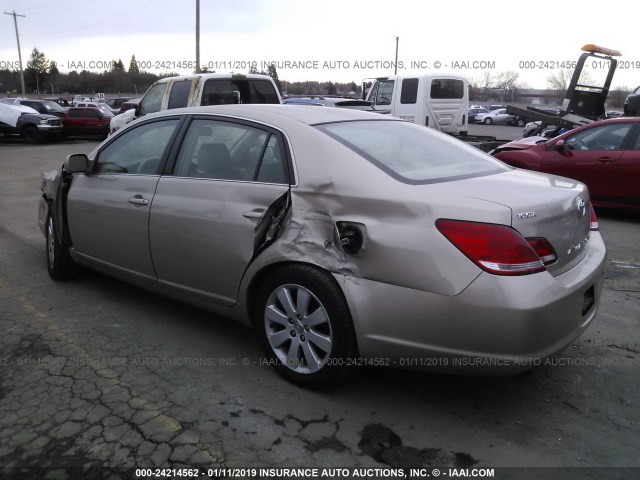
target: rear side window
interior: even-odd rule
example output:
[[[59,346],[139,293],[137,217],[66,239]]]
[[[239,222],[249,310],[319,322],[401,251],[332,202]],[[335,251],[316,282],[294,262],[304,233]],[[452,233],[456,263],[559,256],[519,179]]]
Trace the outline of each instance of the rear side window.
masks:
[[[98,112],[94,110],[90,109],[86,109],[88,110],[85,110],[85,118],[100,118],[100,116]]]
[[[620,150],[623,142],[631,128],[631,124],[627,123],[618,123],[614,124],[604,125],[584,130],[566,139],[565,144],[566,148],[572,150],[590,150],[594,151],[607,150]]]
[[[394,178],[404,183],[421,184],[458,180],[508,171],[508,167],[476,149],[448,136],[414,124],[398,121],[356,121],[325,124],[316,127],[321,130],[370,162]]]
[[[464,98],[464,83],[462,80],[450,79],[433,79],[431,86],[431,99],[460,99]]]
[[[265,182],[270,183],[286,183],[286,165],[281,143],[276,135],[267,131],[242,124],[206,119],[195,119],[191,124],[180,151],[174,172],[176,176],[185,177]]]
[[[402,83],[401,98],[401,104],[415,104],[417,100],[417,95],[419,78],[410,78],[408,79],[404,79]]]
[[[280,102],[278,95],[273,85],[270,81],[265,80],[247,79],[240,78],[236,79],[209,79],[204,84],[201,104],[206,105],[266,103],[276,104]]]
[[[192,83],[189,79],[185,81],[180,81],[174,82],[172,86],[167,109],[182,108],[188,106],[188,101]]]
[[[80,109],[69,109],[67,115],[69,117],[74,118],[78,118],[82,117],[82,110]]]

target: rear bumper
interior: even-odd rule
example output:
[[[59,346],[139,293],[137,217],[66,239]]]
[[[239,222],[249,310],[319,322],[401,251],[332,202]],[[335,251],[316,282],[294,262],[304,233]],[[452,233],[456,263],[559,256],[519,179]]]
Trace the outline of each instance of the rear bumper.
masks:
[[[580,264],[569,271],[555,277],[547,272],[517,277],[504,277],[483,273],[461,293],[455,296],[438,295],[368,280],[335,275],[343,289],[353,317],[360,355],[364,358],[382,359],[376,364],[461,374],[510,374],[530,369],[543,359],[560,351],[581,335],[595,318],[603,285],[606,249],[600,233],[592,232],[588,253]],[[584,312],[585,298],[593,294],[593,304]]]

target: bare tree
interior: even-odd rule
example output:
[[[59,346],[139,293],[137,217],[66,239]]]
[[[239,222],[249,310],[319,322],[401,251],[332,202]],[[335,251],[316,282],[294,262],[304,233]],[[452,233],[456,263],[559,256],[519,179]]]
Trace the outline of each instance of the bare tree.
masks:
[[[619,87],[618,86],[615,90],[611,90],[608,95],[608,101],[612,108],[622,108],[627,97],[631,90],[628,86],[624,85]]]

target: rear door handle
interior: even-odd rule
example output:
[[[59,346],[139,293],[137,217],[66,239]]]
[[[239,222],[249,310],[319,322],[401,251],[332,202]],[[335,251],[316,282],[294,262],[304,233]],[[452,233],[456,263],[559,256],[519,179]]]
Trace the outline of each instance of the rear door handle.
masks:
[[[615,161],[615,159],[614,158],[606,157],[602,157],[598,159],[598,161],[604,164],[610,163],[614,163]]]
[[[244,212],[243,215],[245,218],[254,219],[261,219],[264,214],[265,210],[263,209],[254,209],[256,210],[248,211]]]
[[[129,203],[137,205],[148,205],[149,201],[147,199],[143,198],[139,195],[129,198],[128,201]]]

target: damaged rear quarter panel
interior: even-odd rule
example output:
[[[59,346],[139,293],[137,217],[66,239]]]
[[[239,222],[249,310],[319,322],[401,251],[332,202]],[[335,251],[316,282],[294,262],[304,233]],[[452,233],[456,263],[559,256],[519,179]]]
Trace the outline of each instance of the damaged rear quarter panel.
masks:
[[[363,158],[314,128],[315,135],[290,135],[299,182],[291,190],[291,213],[282,225],[278,239],[255,258],[246,278],[253,278],[257,271],[272,264],[284,262],[300,262],[315,265],[328,271],[356,279],[361,278],[444,295],[455,295],[468,286],[479,274],[480,270],[446,240],[435,228],[435,220],[442,217],[455,218],[473,212],[476,216],[479,212],[486,221],[500,223],[510,221],[510,212],[502,206],[480,201],[474,202],[467,208],[461,208],[441,184],[423,185],[408,185],[395,180]],[[338,242],[336,227],[338,220],[365,224],[367,233],[366,248],[353,255],[345,254]],[[296,143],[298,137],[306,141]]]

